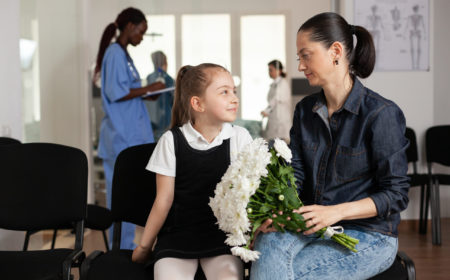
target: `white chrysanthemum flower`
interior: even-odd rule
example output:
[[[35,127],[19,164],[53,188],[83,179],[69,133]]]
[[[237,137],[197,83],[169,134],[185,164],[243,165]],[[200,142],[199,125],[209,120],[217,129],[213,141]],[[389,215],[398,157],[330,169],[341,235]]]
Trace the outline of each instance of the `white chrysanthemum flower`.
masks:
[[[214,192],[214,197],[210,199],[209,205],[218,221],[219,228],[228,234],[225,243],[231,246],[237,246],[246,244],[250,238],[248,234],[251,230],[251,224],[248,218],[247,208],[250,198],[260,186],[260,178],[267,176],[268,172],[266,167],[270,163],[271,157],[267,143],[264,139],[258,138],[246,146],[233,160],[218,184]],[[243,260],[247,261],[258,259],[259,253],[250,250],[238,247],[234,247],[236,252],[238,252]]]
[[[287,162],[291,162],[292,156],[292,152],[284,141],[277,138],[276,138],[274,143],[274,147],[277,153],[277,156],[279,156],[283,157],[286,161]]]
[[[245,236],[243,232],[242,231],[238,231],[232,234],[227,234],[227,238],[225,241],[226,244],[230,246],[238,246],[246,244],[247,241]]]
[[[245,262],[254,261],[258,259],[260,254],[261,253],[257,251],[253,251],[242,247],[235,247],[231,248],[232,255],[238,256]]]

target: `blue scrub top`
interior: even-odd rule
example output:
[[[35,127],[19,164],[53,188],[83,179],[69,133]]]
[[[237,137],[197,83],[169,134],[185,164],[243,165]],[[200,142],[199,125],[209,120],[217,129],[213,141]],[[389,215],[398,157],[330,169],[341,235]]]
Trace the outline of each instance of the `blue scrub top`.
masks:
[[[152,127],[154,135],[156,142],[169,127],[171,122],[171,118],[172,108],[174,97],[174,91],[170,92],[164,93],[155,101],[149,101],[145,102],[148,113],[152,122]],[[174,86],[174,81],[163,69],[158,69],[152,73],[147,76],[147,83],[150,84],[155,83],[160,74],[164,79],[166,88]]]
[[[101,88],[103,108],[105,115],[102,121],[100,130],[99,153],[99,157],[105,159],[114,159],[123,150],[128,147],[136,145],[154,142],[154,139],[150,119],[143,100],[139,97],[124,101],[118,101],[129,94],[131,88],[141,88],[141,80],[132,60],[118,43],[113,43],[107,48],[102,62],[101,73]]]

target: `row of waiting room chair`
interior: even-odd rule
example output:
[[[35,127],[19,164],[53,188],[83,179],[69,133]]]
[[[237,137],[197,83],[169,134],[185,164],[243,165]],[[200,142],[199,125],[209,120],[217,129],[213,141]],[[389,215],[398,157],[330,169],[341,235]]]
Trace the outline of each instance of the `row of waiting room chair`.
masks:
[[[132,250],[120,250],[121,222],[128,222],[144,226],[156,195],[156,183],[155,174],[144,169],[156,144],[147,144],[131,147],[123,151],[118,157],[114,168],[112,206],[112,218],[114,223],[113,246],[110,251],[96,251],[86,257],[82,249],[83,241],[84,223],[86,218],[87,168],[87,158],[81,150],[61,145],[41,143],[0,146],[0,228],[12,230],[33,231],[66,227],[68,223],[75,223],[75,249],[57,249],[34,251],[0,251],[0,279],[71,279],[71,268],[76,267],[80,268],[80,280],[123,279],[153,279],[152,262],[145,266],[131,262]],[[399,252],[393,265],[386,271],[371,279],[415,279],[414,263],[403,253]],[[199,269],[195,279],[205,279],[203,272]]]
[[[427,166],[427,173],[417,173],[418,151],[416,136],[414,130],[410,128],[406,128],[406,135],[410,142],[407,152],[408,162],[412,163],[414,172],[410,174],[411,182],[411,187],[421,186],[419,232],[423,234],[427,232],[427,220],[429,204],[431,207],[432,243],[439,246],[441,242],[440,193],[440,185],[450,185],[450,174],[435,173],[432,168],[436,163],[445,166],[450,166],[450,125],[432,126],[426,130],[425,141],[425,150]]]

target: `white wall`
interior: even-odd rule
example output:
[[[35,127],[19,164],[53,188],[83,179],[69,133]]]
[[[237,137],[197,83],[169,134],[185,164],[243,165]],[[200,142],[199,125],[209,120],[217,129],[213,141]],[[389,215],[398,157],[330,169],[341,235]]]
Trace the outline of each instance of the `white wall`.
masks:
[[[2,0],[0,3],[0,32],[3,37],[0,54],[0,84],[2,88],[0,91],[0,136],[4,135],[22,140],[23,135],[22,112],[21,79],[19,49],[19,41],[20,27],[19,29],[20,15],[19,2],[15,0]],[[23,240],[23,235],[24,234],[0,229],[0,250],[6,250],[19,249]]]
[[[63,1],[55,0],[40,0],[35,3],[39,30],[40,83],[41,103],[40,141],[62,144],[78,148],[84,151],[88,156],[90,167],[92,162],[89,122],[90,109],[89,105],[88,74],[88,61],[86,57],[87,35],[86,6],[87,0],[67,0]],[[93,192],[91,178],[89,183],[88,201],[93,203]]]

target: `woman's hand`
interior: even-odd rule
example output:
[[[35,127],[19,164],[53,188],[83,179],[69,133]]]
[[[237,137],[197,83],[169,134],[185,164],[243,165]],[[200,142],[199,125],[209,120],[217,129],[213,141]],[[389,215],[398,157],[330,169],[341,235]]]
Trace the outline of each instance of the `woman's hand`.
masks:
[[[261,111],[261,115],[264,117],[267,117],[268,115],[269,114],[264,111]]]
[[[166,88],[165,84],[161,82],[157,82],[150,84],[145,87],[146,91],[154,91]]]
[[[138,263],[145,263],[147,260],[150,253],[150,250],[147,248],[145,248],[140,245],[138,245],[134,250],[132,256],[132,261]]]
[[[306,227],[311,228],[302,234],[309,235],[314,233],[323,228],[334,224],[343,219],[340,212],[335,205],[331,206],[313,205],[308,206],[304,206],[298,209],[293,211],[303,216],[306,222]]]

